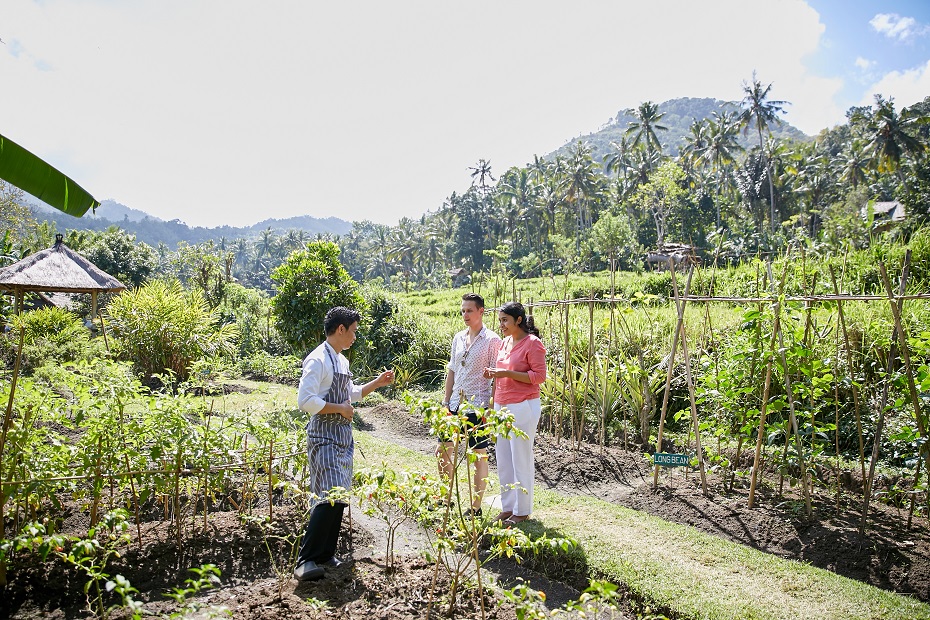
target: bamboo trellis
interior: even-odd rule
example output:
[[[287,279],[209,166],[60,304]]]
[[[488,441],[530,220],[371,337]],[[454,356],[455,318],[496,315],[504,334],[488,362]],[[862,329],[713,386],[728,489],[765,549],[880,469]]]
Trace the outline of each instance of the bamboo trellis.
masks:
[[[770,295],[758,290],[755,295],[746,297],[697,295],[690,293],[690,281],[696,267],[689,268],[684,293],[678,290],[677,274],[671,268],[673,289],[671,300],[677,310],[677,321],[672,333],[655,450],[661,452],[669,395],[675,369],[676,352],[681,349],[683,370],[688,382],[693,430],[704,483],[704,459],[700,444],[700,428],[695,400],[691,357],[687,351],[687,321],[684,310],[688,303],[705,304],[705,332],[709,320],[708,305],[716,303],[762,307],[769,303],[773,309],[774,321],[768,349],[765,381],[749,495],[749,506],[754,507],[757,477],[762,465],[761,455],[765,429],[766,409],[771,391],[772,367],[776,360],[787,369],[781,317],[788,303],[803,303],[806,315],[805,342],[810,338],[811,314],[816,306],[823,304],[836,304],[837,343],[842,335],[847,364],[852,368],[852,355],[844,305],[851,302],[890,303],[894,322],[894,340],[897,348],[891,351],[889,357],[901,356],[908,384],[908,392],[920,435],[926,439],[930,425],[924,418],[914,380],[914,372],[901,315],[904,301],[930,300],[930,292],[905,293],[906,271],[910,256],[909,252],[905,255],[904,268],[897,293],[890,289],[884,265],[880,265],[885,283],[886,295],[843,293],[831,267],[830,273],[833,294],[784,295],[784,282],[788,272],[785,268],[778,291],[769,265],[768,278],[771,290]],[[598,297],[593,292],[587,297],[533,301],[527,304],[528,310],[544,308],[558,309],[558,326],[552,332],[552,339],[563,341],[566,376],[573,372],[568,329],[571,307],[581,305],[588,309],[588,355],[592,357],[594,349],[593,308],[597,306],[609,308],[611,313],[608,340],[608,350],[614,339],[614,307],[633,303],[630,299],[616,296],[612,279],[610,296]],[[863,478],[862,523],[860,531],[864,531],[875,474],[874,465],[878,458],[882,439],[880,424],[876,429],[873,445],[872,467],[866,472],[859,386],[852,380],[853,411],[859,440],[859,466]],[[795,407],[791,373],[786,372],[784,388],[788,399],[789,427],[785,434],[785,442],[794,440],[800,461],[802,492],[805,502],[805,511],[809,516],[812,510],[810,494],[813,484],[809,477],[797,420],[794,413]],[[566,394],[563,386],[563,397],[569,397],[568,413],[572,426],[571,433],[574,441],[581,437],[582,430],[575,427],[575,394]],[[918,461],[930,473],[930,451],[925,446]],[[655,467],[653,485],[658,486],[659,469]],[[917,465],[914,483],[919,481],[921,468]],[[884,381],[886,387],[891,373],[889,368]],[[886,408],[883,403],[880,413],[880,423]],[[839,438],[836,442],[837,462],[839,458]],[[816,286],[817,278],[815,274],[810,290]],[[839,493],[839,477],[835,482]],[[603,437],[602,426],[597,434]]]

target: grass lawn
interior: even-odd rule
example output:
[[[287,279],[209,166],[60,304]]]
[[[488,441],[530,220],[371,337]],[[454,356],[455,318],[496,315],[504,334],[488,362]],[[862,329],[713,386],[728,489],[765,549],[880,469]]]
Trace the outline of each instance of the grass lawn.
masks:
[[[700,619],[796,619],[800,618],[871,619],[930,619],[930,606],[911,598],[886,591],[797,561],[784,559],[706,534],[691,527],[670,522],[592,498],[568,497],[537,489],[534,520],[526,526],[527,532],[572,537],[580,543],[580,561],[586,565],[590,576],[624,584],[646,602],[671,611],[676,617]],[[397,470],[408,469],[432,472],[436,466],[432,458],[357,431],[357,465],[362,467],[385,464]],[[497,481],[491,481],[488,492],[493,492]]]

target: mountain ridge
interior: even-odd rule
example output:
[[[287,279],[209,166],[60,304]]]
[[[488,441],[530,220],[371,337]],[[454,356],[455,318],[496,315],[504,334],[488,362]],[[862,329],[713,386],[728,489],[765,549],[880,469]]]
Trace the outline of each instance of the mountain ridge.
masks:
[[[709,98],[678,97],[658,104],[658,111],[664,115],[659,124],[668,127],[667,131],[656,131],[665,155],[676,156],[684,143],[692,121],[712,118],[714,112],[739,111],[739,103]],[[570,140],[554,151],[545,156],[547,160],[559,155],[567,155],[569,149],[579,141],[586,142],[591,146],[593,159],[600,164],[605,156],[613,150],[610,146],[610,142],[618,142],[624,135],[629,123],[636,120],[634,114],[635,108],[625,108],[619,110],[611,120],[596,131],[580,135]],[[773,136],[784,139],[788,138],[800,141],[808,141],[812,138],[786,121],[782,121],[771,128]],[[741,132],[738,140],[740,145],[747,149],[757,144],[752,132]]]

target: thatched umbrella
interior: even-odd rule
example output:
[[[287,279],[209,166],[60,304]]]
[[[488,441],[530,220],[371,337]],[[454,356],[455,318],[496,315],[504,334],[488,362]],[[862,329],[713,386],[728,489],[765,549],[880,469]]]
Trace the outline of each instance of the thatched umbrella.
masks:
[[[97,293],[102,292],[118,292],[126,288],[122,283],[97,267],[88,260],[63,244],[62,235],[58,234],[53,247],[33,254],[11,265],[0,270],[0,290],[12,291],[16,296],[17,313],[22,310],[23,297],[26,291],[74,293],[90,293],[92,297],[92,318],[97,313]]]

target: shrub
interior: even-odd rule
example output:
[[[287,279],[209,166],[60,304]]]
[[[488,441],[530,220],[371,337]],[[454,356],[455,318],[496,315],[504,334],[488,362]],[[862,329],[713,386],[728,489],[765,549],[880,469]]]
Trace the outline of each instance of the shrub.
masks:
[[[110,328],[114,336],[114,350],[119,357],[132,362],[137,371],[148,377],[167,372],[173,373],[180,381],[187,380],[191,363],[205,357],[234,354],[238,330],[234,324],[218,325],[218,313],[211,311],[200,290],[185,291],[179,282],[155,281],[116,297],[107,308]]]
[[[284,263],[274,270],[271,276],[279,292],[271,302],[277,328],[292,350],[301,353],[311,350],[324,338],[323,322],[326,312],[334,306],[344,306],[364,312],[364,300],[358,290],[358,286],[339,261],[339,246],[329,240],[309,243],[306,249],[293,252],[288,256]]]
[[[12,328],[7,337],[11,344],[9,348],[11,361],[15,352],[15,346],[18,342],[20,327],[25,328],[24,337],[22,369],[27,372],[51,362],[57,363],[93,357],[102,354],[102,345],[91,340],[90,333],[78,316],[67,310],[56,307],[50,307],[23,313],[14,317],[12,323]]]
[[[288,351],[288,347],[277,330],[271,316],[271,303],[266,293],[234,283],[228,283],[225,287],[225,292],[222,303],[217,308],[224,322],[232,322],[236,324],[240,334],[238,352],[240,359],[248,358],[261,351],[273,354],[283,354]]]
[[[244,377],[261,381],[269,381],[289,385],[298,386],[301,374],[301,359],[295,356],[274,356],[264,351],[260,351],[247,358],[242,358],[239,362],[239,370]]]

